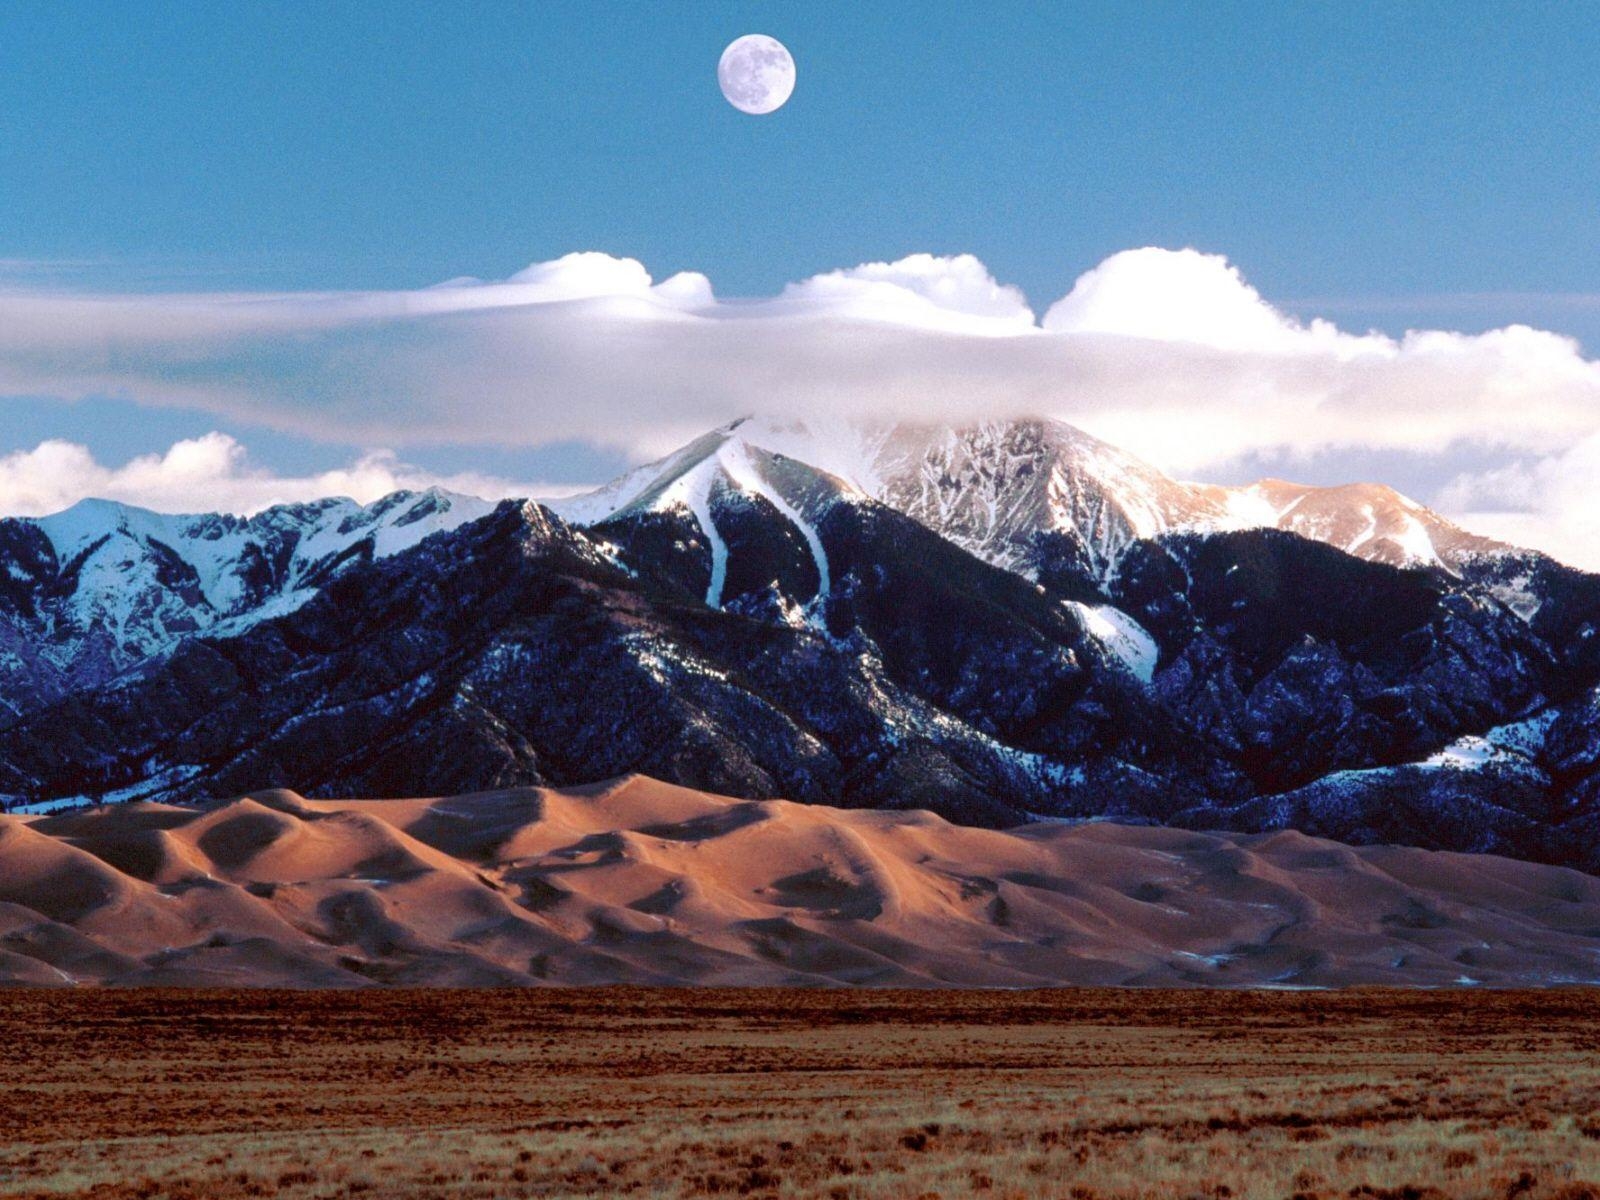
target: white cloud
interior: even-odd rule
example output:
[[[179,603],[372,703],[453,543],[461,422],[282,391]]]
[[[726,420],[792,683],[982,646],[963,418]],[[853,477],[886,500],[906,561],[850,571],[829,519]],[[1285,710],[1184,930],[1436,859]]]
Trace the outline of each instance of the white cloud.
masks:
[[[87,496],[117,500],[163,512],[221,511],[248,514],[276,504],[345,495],[365,504],[399,489],[419,490],[431,486],[491,499],[535,494],[553,495],[567,489],[534,484],[520,484],[476,473],[440,475],[400,462],[391,452],[370,452],[343,468],[302,476],[283,476],[251,465],[244,447],[227,435],[216,432],[175,443],[164,453],[139,456],[120,466],[104,466],[82,445],[62,440],[45,441],[34,448],[0,457],[0,516],[39,516],[57,512]]]
[[[502,283],[488,283],[467,277],[436,285],[410,300],[410,311],[416,314],[507,305],[552,304],[587,300],[637,298],[668,308],[690,310],[714,304],[710,281],[703,275],[685,271],[656,284],[644,266],[635,259],[615,257],[597,252],[575,252],[545,263],[534,263]],[[347,298],[369,306],[382,307],[389,297],[381,294]]]
[[[462,280],[409,292],[95,296],[0,291],[0,395],[128,396],[147,404],[187,407],[319,439],[398,447],[437,442],[537,445],[574,437],[644,455],[663,451],[711,426],[747,413],[945,420],[1042,413],[1072,421],[1177,473],[1196,476],[1240,456],[1399,451],[1443,457],[1464,448],[1539,464],[1600,431],[1600,370],[1570,339],[1518,325],[1477,335],[1421,330],[1401,337],[1343,331],[1327,321],[1298,322],[1275,309],[1220,256],[1149,248],[1114,255],[1086,273],[1037,323],[1025,298],[970,256],[921,255],[816,275],[765,299],[718,299],[706,277],[688,272],[657,283],[640,262],[597,254],[572,254],[493,284]],[[1573,460],[1566,469],[1581,474],[1595,464]]]
[[[1034,331],[1035,317],[1020,289],[997,282],[982,262],[970,254],[947,257],[916,253],[893,263],[876,262],[820,274],[784,288],[782,299],[799,302],[829,316],[896,323],[977,335],[1013,335]]]
[[[1350,337],[1323,320],[1303,325],[1276,310],[1221,256],[1149,247],[1117,253],[1078,278],[1069,294],[1050,307],[1043,321],[1044,330],[1061,334],[1107,334],[1204,346],[1217,350],[1265,354],[1328,352],[1348,355],[1362,350],[1383,352],[1383,339]]]
[[[1600,572],[1600,432],[1576,442],[1571,448],[1540,459],[1518,461],[1499,468],[1460,475],[1442,490],[1436,502],[1470,528],[1515,544],[1536,546],[1576,566]]]

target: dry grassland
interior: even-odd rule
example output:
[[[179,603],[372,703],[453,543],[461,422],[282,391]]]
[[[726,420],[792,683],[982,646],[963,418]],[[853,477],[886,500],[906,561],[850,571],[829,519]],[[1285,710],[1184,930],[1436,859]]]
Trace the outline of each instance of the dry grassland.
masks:
[[[595,989],[530,991],[300,992],[89,991],[0,993],[0,1196],[130,1198],[336,1197],[725,1196],[1108,1198],[1484,1197],[1496,1200],[1600,1199],[1600,995],[1589,992],[921,992]]]

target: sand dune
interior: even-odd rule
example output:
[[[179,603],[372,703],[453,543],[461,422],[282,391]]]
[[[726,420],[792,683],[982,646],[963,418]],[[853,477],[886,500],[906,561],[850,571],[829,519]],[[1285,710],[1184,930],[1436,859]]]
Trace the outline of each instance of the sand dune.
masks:
[[[612,983],[954,985],[1517,985],[1600,982],[1600,878],[1499,858],[1386,847],[1353,848],[1292,833],[1246,836],[1103,824],[1038,824],[1002,832],[960,827],[925,812],[854,811],[773,801],[736,801],[633,776],[604,786],[563,791],[534,789],[405,801],[311,801],[287,791],[263,792],[204,810],[135,804],[46,817],[0,817],[0,982],[284,986],[592,984]]]

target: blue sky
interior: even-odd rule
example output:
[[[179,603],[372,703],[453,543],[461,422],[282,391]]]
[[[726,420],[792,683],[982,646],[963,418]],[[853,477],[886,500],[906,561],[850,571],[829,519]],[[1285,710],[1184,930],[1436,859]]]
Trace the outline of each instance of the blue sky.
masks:
[[[1042,312],[1107,255],[1146,244],[1226,255],[1279,310],[1354,330],[1434,327],[1475,332],[1521,320],[1600,345],[1600,19],[1584,4],[999,4],[193,3],[0,1],[0,286],[42,292],[411,289],[463,274],[495,279],[581,249],[640,259],[658,280],[682,270],[705,272],[721,297],[766,296],[819,272],[916,253],[973,254]],[[244,410],[144,409],[151,397],[123,390],[121,400],[12,399],[0,425],[0,454],[64,436],[110,461],[217,428],[240,438],[263,465],[317,469],[369,446],[338,430],[269,430]],[[578,481],[626,462],[624,448],[582,448],[566,433],[555,446],[417,442],[406,458],[440,472],[474,465],[506,477]],[[794,100],[771,117],[747,118],[720,100],[713,70],[723,45],[752,30],[780,37],[799,64]]]
[[[1587,6],[1564,4],[847,4],[179,3],[0,2],[0,257],[62,263],[87,279],[178,287],[405,287],[463,274],[501,277],[531,262],[586,248],[639,257],[657,274],[704,269],[725,293],[763,293],[820,270],[917,251],[971,252],[1038,301],[1060,294],[1078,273],[1113,251],[1150,243],[1225,252],[1275,301],[1590,291],[1600,270],[1600,22]],[[720,103],[713,64],[726,41],[753,28],[781,37],[799,61],[800,90],[780,114],[752,121]]]

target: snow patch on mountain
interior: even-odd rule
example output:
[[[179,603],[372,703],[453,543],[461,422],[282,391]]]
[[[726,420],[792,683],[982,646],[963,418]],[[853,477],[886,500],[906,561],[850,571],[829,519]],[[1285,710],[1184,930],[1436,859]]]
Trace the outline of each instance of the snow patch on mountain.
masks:
[[[831,587],[829,563],[822,541],[815,527],[764,478],[751,460],[748,447],[742,440],[730,440],[719,453],[719,460],[733,482],[747,493],[764,498],[798,529],[807,544],[818,572],[819,586],[813,604],[821,604],[826,601]]]
[[[1083,628],[1113,655],[1127,670],[1144,683],[1151,683],[1159,658],[1159,648],[1154,638],[1134,619],[1115,607],[1107,605],[1093,606],[1069,600],[1066,605],[1078,618]]]
[[[565,518],[577,524],[594,524],[645,500],[667,480],[731,442],[803,463],[843,482],[851,491],[892,506],[992,564],[1029,576],[1035,569],[1039,536],[1063,534],[1079,546],[1088,569],[1109,580],[1132,542],[1178,531],[1215,532],[1273,527],[1327,543],[1356,556],[1400,566],[1441,566],[1452,571],[1469,555],[1499,553],[1505,546],[1467,533],[1426,508],[1386,487],[1369,483],[1317,488],[1273,479],[1237,487],[1182,482],[1066,423],[1044,419],[994,420],[963,427],[755,418],[737,422],[588,494],[548,502]]]
[[[424,492],[398,492],[365,506],[344,498],[270,508],[248,518],[223,514],[167,515],[111,501],[90,499],[43,519],[0,519],[0,552],[9,582],[0,598],[0,692],[24,702],[5,706],[12,714],[80,687],[102,684],[123,671],[167,653],[188,636],[237,634],[264,620],[290,613],[351,564],[401,553],[431,536],[488,514],[492,503],[431,488]]]
[[[663,497],[669,503],[681,502],[692,512],[707,540],[711,556],[710,580],[706,596],[706,604],[712,608],[720,608],[727,574],[728,548],[718,531],[711,511],[710,494],[716,476],[712,460],[707,460],[676,481]]]
[[[1548,709],[1529,718],[1493,728],[1482,735],[1469,735],[1456,739],[1419,764],[1426,767],[1460,770],[1480,770],[1490,765],[1530,764],[1544,744],[1545,738],[1558,715],[1554,709]]]

